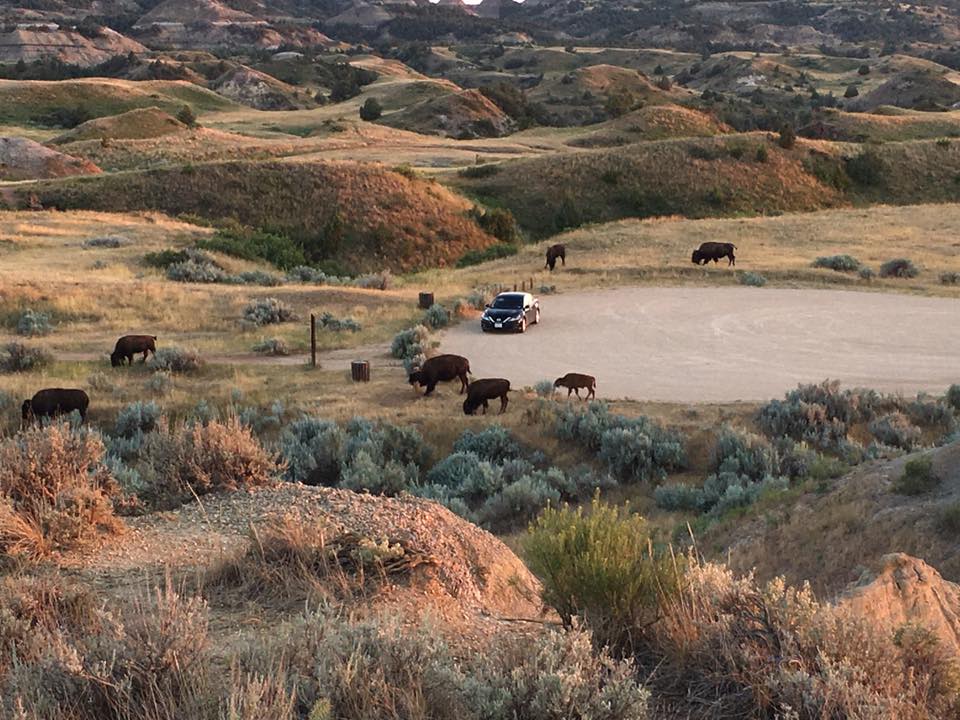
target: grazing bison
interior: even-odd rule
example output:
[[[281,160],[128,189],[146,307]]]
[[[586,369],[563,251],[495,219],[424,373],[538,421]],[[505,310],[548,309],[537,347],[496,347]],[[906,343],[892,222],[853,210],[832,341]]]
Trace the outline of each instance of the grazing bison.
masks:
[[[501,402],[500,414],[504,413],[508,404],[508,394],[510,390],[510,382],[505,379],[480,379],[469,384],[467,391],[467,397],[462,404],[465,415],[473,415],[479,407],[483,406],[483,415],[488,410],[488,400],[499,398]]]
[[[591,398],[595,398],[596,379],[588,375],[577,373],[569,373],[555,380],[554,384],[554,388],[565,387],[568,389],[568,398],[573,391],[579,399],[579,389],[586,389],[588,392],[584,399]]]
[[[559,258],[565,267],[565,246],[562,244],[556,244],[549,247],[546,252],[546,261],[545,268],[549,268],[552,272],[554,270],[556,261]]]
[[[715,262],[724,257],[728,257],[728,265],[736,265],[734,251],[737,247],[731,243],[706,242],[701,244],[699,248],[693,251],[692,258],[693,264],[706,264],[711,260]]]
[[[74,389],[50,388],[38,391],[30,400],[25,400],[22,405],[22,420],[25,425],[45,417],[52,418],[78,411],[82,421],[85,421],[90,399],[84,390]]]
[[[459,378],[461,382],[461,395],[465,392],[469,384],[467,376],[471,371],[469,361],[461,356],[450,354],[442,354],[426,360],[420,369],[409,374],[409,382],[412,386],[418,384],[427,388],[425,394],[430,396],[438,383],[450,381]]]
[[[156,353],[156,336],[142,335],[129,335],[120,338],[117,342],[114,350],[111,354],[111,364],[115,367],[123,365],[125,359],[131,366],[135,355],[143,352],[143,362],[145,363],[150,352]]]

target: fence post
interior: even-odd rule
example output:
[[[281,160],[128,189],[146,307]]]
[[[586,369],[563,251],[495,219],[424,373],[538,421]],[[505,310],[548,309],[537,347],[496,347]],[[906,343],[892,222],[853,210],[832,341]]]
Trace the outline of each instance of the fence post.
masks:
[[[311,366],[316,369],[317,363],[316,336],[316,316],[311,312],[310,319],[310,334],[311,356]]]

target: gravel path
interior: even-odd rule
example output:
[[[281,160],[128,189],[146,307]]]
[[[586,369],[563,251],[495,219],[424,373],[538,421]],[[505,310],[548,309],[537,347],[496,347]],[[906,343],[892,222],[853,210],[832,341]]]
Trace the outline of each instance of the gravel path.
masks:
[[[463,323],[446,332],[441,350],[467,356],[477,377],[506,377],[517,388],[576,371],[597,376],[598,396],[643,400],[693,402],[761,401],[779,396],[799,383],[833,379],[890,393],[944,392],[949,385],[960,380],[960,301],[920,296],[842,291],[741,288],[625,288],[541,297],[543,321],[523,335],[482,334],[478,319]]]

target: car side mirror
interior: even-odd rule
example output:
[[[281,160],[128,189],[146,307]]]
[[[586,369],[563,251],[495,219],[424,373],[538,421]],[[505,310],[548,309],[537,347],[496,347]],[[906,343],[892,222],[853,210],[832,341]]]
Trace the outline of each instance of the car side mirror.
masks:
[[[485,309],[490,309],[492,307],[489,303],[485,305]]]

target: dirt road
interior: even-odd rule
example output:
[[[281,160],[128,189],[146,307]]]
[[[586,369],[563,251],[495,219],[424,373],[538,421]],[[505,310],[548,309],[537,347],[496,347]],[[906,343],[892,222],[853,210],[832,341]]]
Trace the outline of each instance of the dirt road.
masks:
[[[837,291],[742,288],[627,288],[542,297],[542,324],[530,328],[525,335],[481,334],[478,320],[462,323],[444,334],[442,350],[467,356],[477,377],[506,377],[518,388],[573,371],[594,374],[598,380],[598,396],[644,400],[693,402],[758,401],[778,397],[798,384],[836,378],[846,385],[910,394],[920,391],[943,393],[950,384],[960,381],[960,301],[907,295]]]

